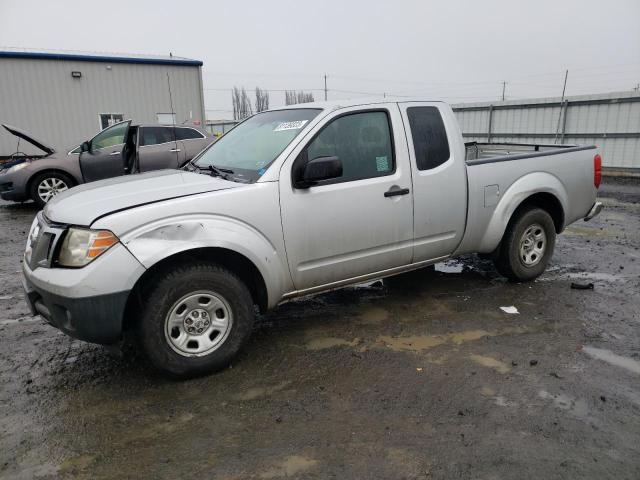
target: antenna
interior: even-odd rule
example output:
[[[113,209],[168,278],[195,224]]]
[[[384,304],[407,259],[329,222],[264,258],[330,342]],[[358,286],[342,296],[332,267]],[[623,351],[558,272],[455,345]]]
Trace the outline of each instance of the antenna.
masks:
[[[559,113],[557,125],[554,140],[554,144],[557,143],[557,139],[560,127],[560,122],[562,115],[563,111],[565,94],[567,82],[568,74],[568,68],[565,73],[564,83],[562,93],[562,97],[561,97]],[[564,113],[566,117],[566,108],[564,108]]]
[[[168,90],[169,94],[170,104],[172,119],[173,129],[172,127],[173,135],[174,147],[174,151],[176,155],[176,162],[178,165],[179,155],[179,151],[176,136],[176,117],[173,106],[172,97],[171,87],[169,74],[167,71],[166,76],[167,74]]]
[[[327,86],[327,76],[325,73],[324,78],[324,100],[327,101],[327,91],[328,93]]]

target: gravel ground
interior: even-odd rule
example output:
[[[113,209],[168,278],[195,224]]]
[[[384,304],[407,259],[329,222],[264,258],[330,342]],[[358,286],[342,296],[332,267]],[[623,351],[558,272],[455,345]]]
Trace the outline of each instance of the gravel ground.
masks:
[[[20,262],[28,227],[36,211],[32,206],[0,203],[0,478],[182,478],[257,479],[283,478],[452,479],[568,479],[640,479],[640,183],[609,180],[600,191],[607,208],[593,222],[577,222],[559,237],[552,263],[541,279],[529,284],[506,284],[487,263],[472,255],[405,276],[290,302],[260,319],[247,349],[228,370],[206,378],[176,383],[158,376],[134,351],[121,355],[67,337],[28,313],[20,286]],[[571,290],[571,282],[594,283],[594,290]],[[500,306],[515,306],[520,314],[504,314]]]

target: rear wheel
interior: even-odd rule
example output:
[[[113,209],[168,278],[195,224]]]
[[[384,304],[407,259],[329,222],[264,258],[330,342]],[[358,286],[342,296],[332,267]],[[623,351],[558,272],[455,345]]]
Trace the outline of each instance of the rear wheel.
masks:
[[[31,181],[30,196],[38,206],[42,208],[50,200],[56,195],[74,186],[73,180],[66,174],[58,172],[46,172],[39,174]]]
[[[494,261],[497,270],[511,281],[531,281],[543,273],[553,253],[556,235],[554,222],[548,212],[539,208],[531,208],[522,211],[513,218],[508,226],[498,251],[497,257]]]
[[[151,288],[146,297],[138,329],[139,339],[147,356],[156,367],[172,377],[187,378],[214,372],[227,366],[249,337],[253,326],[254,314],[252,298],[246,286],[237,276],[223,268],[213,264],[193,264],[179,267],[163,275]]]

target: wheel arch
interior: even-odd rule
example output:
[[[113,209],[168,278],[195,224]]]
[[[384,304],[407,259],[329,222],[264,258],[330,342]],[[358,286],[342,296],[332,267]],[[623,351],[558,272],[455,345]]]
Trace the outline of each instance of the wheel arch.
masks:
[[[510,224],[525,210],[536,207],[546,211],[552,218],[555,228],[556,233],[560,233],[563,231],[565,219],[565,214],[564,209],[558,198],[554,195],[548,192],[539,192],[529,196],[518,205],[512,214],[508,224]]]
[[[219,247],[204,247],[180,251],[157,262],[145,271],[136,282],[127,299],[123,323],[123,330],[127,330],[132,326],[147,291],[154,280],[176,266],[191,262],[210,262],[222,266],[238,276],[245,284],[251,293],[254,303],[262,313],[268,309],[268,291],[264,277],[256,265],[247,257],[233,250]]]
[[[70,188],[79,184],[77,179],[74,175],[67,171],[59,168],[51,167],[47,167],[40,170],[32,173],[28,179],[25,185],[26,185],[25,191],[30,195],[34,180],[39,176],[45,174],[49,174],[56,173],[64,175],[70,178],[73,184],[68,187]]]
[[[556,232],[561,234],[565,225],[565,214],[568,210],[568,195],[562,183],[557,177],[545,172],[536,172],[525,176],[516,181],[506,190],[494,211],[477,250],[481,253],[489,253],[498,248],[510,223],[525,209],[533,207],[538,207],[548,212],[553,220]]]

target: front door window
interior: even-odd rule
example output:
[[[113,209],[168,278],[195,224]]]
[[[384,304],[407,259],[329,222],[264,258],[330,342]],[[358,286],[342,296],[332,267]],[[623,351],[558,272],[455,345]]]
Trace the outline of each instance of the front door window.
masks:
[[[123,144],[127,130],[128,130],[129,122],[122,122],[112,126],[102,131],[91,140],[91,150],[98,150],[107,147]]]
[[[307,148],[309,160],[320,157],[331,156],[336,156],[341,160],[343,167],[343,174],[340,178],[322,182],[323,184],[345,182],[389,175],[394,171],[393,144],[391,138],[391,131],[387,114],[383,111],[372,111],[351,114],[340,117],[328,124],[316,137]]]

